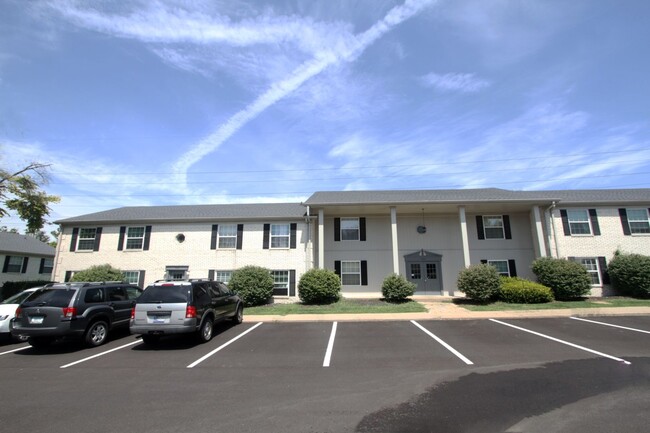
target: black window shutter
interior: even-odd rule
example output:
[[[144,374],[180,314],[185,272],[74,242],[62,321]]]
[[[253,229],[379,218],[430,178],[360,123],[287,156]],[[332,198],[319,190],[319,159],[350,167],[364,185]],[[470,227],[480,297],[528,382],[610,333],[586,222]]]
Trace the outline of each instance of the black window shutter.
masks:
[[[360,262],[361,266],[361,285],[363,286],[367,286],[368,284],[368,278],[367,261],[363,260]]]
[[[209,270],[208,275],[208,279],[210,280],[214,280],[215,272],[214,270]]]
[[[65,273],[64,282],[69,282],[72,276],[72,271],[66,271]]]
[[[517,275],[516,267],[514,259],[509,259],[508,262],[510,277],[516,277]]]
[[[479,240],[484,240],[485,238],[483,219],[481,215],[477,215],[476,218],[477,229],[478,237]]]
[[[340,278],[341,274],[341,262],[342,261],[338,260],[334,262],[335,266],[335,272]]]
[[[210,248],[212,250],[216,250],[217,242],[218,224],[213,224],[215,225],[212,225],[211,241]]]
[[[126,230],[126,226],[121,226],[120,229],[118,243],[117,249],[118,251],[122,251],[125,237]]]
[[[589,209],[588,211],[594,236],[599,236],[601,235],[598,218],[596,209]]]
[[[607,267],[606,258],[601,256],[602,257],[598,257],[598,260],[601,277],[601,282],[604,284],[610,284],[610,277],[607,271]]]
[[[487,260],[483,259],[482,259],[479,261],[483,264],[487,264],[488,262]]]
[[[41,258],[39,268],[39,274],[42,274],[44,269],[45,259],[46,258]]]
[[[339,218],[335,218],[334,221],[334,241],[338,242],[339,240],[340,242],[340,235],[341,219]]]
[[[621,222],[623,229],[624,235],[628,236],[632,234],[631,233],[627,216],[627,212],[625,208],[619,208],[619,214],[621,221]]]
[[[101,237],[102,231],[102,227],[97,227],[96,230],[94,245],[93,251],[99,251]]]
[[[296,271],[294,270],[290,270],[289,273],[289,296],[295,296],[296,294]]]
[[[5,258],[5,259],[2,272],[5,273],[7,272],[9,264],[10,256],[7,255]]]
[[[152,231],[152,226],[149,225],[145,227],[145,235],[143,245],[143,250],[145,251],[149,250],[150,244],[151,233]]]
[[[243,238],[244,224],[238,224],[237,227],[237,232],[236,249],[241,250],[243,247]]]
[[[297,223],[291,223],[290,226],[290,248],[295,250],[296,246],[297,228]]]
[[[270,224],[264,224],[263,227],[264,232],[263,235],[263,249],[269,249],[270,226]]]
[[[138,281],[138,285],[140,288],[144,288],[145,276],[145,270],[140,270],[139,273]]]
[[[21,273],[25,273],[27,272],[27,268],[29,259],[29,257],[24,257],[22,266]]]
[[[79,232],[79,228],[73,228],[70,246],[70,251],[73,252],[76,250],[76,246],[78,234]]]
[[[503,215],[502,218],[503,218],[504,230],[505,239],[512,239],[511,228],[509,215]]]
[[[360,241],[366,241],[366,219],[365,217],[361,217],[360,219],[359,217],[360,237]]]
[[[568,217],[567,210],[561,208],[560,212],[564,233],[565,236],[569,236],[571,235],[569,222]]]

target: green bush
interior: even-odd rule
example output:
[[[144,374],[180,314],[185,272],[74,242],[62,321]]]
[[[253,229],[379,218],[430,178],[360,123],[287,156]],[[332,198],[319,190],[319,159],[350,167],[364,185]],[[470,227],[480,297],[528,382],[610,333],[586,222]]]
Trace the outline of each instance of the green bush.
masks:
[[[547,257],[543,257],[534,261],[532,265],[532,270],[537,277],[539,283],[550,288],[553,292],[555,299],[560,300],[566,300],[579,298],[589,294],[591,287],[591,280],[585,268],[579,263],[563,259],[559,259]]]
[[[74,274],[70,281],[75,282],[91,282],[114,281],[124,281],[124,275],[121,270],[114,268],[109,264],[105,264],[103,265],[96,265],[82,271],[76,272]]]
[[[457,283],[458,289],[465,294],[468,298],[476,301],[485,302],[492,300],[497,297],[501,286],[501,282],[499,274],[495,267],[487,264],[480,264],[478,265],[473,265],[461,271],[458,278]]]
[[[402,302],[415,293],[416,285],[406,280],[402,275],[392,274],[385,278],[382,285],[382,294],[385,300],[389,302]]]
[[[638,254],[626,254],[617,252],[608,265],[608,272],[614,288],[622,294],[635,297],[646,298],[650,298],[650,256],[646,256]]]
[[[499,294],[499,299],[504,302],[509,303],[519,303],[524,304],[545,303],[550,302],[554,300],[553,294],[551,289],[538,283],[533,282],[528,280],[516,277],[502,277],[502,282]]]
[[[299,297],[304,304],[329,304],[338,301],[340,296],[341,284],[339,276],[333,271],[326,269],[311,269],[302,275],[298,285]]]
[[[43,286],[52,282],[50,281],[36,280],[30,281],[6,281],[0,289],[0,300],[6,299],[29,288]]]
[[[234,271],[227,286],[240,296],[245,306],[254,306],[267,304],[273,294],[274,281],[269,269],[257,266],[246,266]]]

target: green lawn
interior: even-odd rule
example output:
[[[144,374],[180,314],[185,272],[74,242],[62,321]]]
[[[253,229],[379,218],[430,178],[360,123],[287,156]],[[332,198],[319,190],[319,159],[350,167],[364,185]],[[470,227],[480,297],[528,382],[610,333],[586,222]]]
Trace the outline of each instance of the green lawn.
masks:
[[[245,308],[245,315],[275,315],[304,314],[357,314],[380,313],[398,313],[427,312],[426,308],[420,303],[413,301],[409,301],[397,304],[389,303],[379,299],[346,299],[344,298],[335,303],[327,305],[305,305],[300,303],[284,304],[270,304],[263,306]]]
[[[520,310],[537,310],[560,309],[585,308],[620,307],[641,306],[650,306],[650,299],[638,299],[619,297],[612,297],[610,298],[598,298],[573,301],[557,301],[541,304],[510,304],[502,302],[496,302],[488,304],[480,304],[464,299],[457,299],[453,302],[469,311],[497,311]]]

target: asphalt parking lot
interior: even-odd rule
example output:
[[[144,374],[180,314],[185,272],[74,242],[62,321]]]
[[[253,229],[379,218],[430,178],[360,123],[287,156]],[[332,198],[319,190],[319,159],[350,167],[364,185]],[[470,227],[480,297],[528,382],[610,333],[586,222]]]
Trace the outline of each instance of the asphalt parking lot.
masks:
[[[125,332],[117,335],[103,347],[88,349],[73,343],[61,343],[39,352],[24,343],[0,345],[0,376],[3,392],[0,421],[4,431],[49,431],[68,430],[103,432],[135,431],[142,432],[342,432],[365,431],[390,432],[601,432],[646,430],[650,402],[650,316],[621,316],[609,317],[525,319],[422,321],[283,323],[246,322],[240,326],[219,325],[212,341],[204,345],[182,339],[169,339],[152,348]]]

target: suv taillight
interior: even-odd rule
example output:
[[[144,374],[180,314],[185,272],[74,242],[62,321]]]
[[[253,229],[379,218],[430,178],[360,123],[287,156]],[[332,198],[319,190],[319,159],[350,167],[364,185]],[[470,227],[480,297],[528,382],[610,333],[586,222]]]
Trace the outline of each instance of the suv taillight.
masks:
[[[74,307],[64,307],[66,308],[62,308],[63,316],[65,318],[71,318],[75,316],[76,316],[76,308]]]
[[[192,306],[187,306],[186,311],[186,318],[196,318],[196,307]]]
[[[135,308],[134,306],[131,310],[131,319],[135,319]]]
[[[15,312],[15,318],[20,319],[22,316],[22,309],[19,307],[18,307]]]

